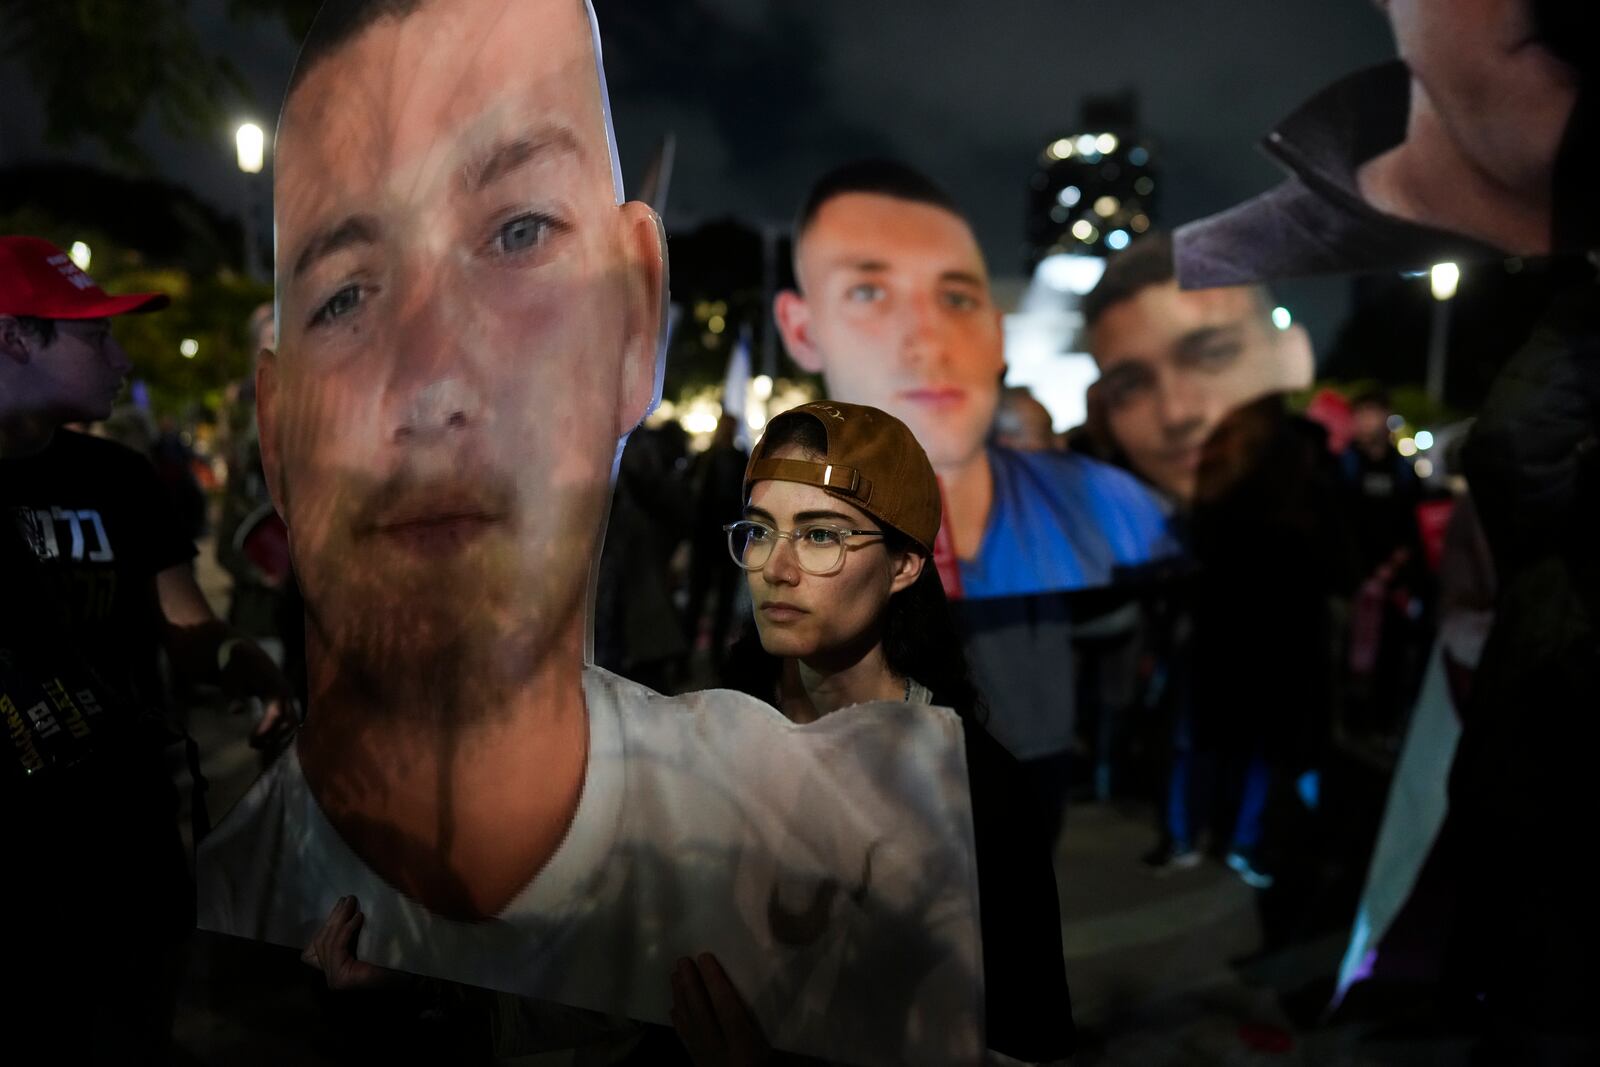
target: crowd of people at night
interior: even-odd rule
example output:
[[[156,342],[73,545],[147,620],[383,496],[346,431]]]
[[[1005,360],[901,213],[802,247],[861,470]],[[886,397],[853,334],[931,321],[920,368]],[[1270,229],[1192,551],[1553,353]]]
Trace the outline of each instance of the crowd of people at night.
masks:
[[[792,280],[762,308],[809,400],[750,419],[741,395],[701,439],[657,414],[669,284],[660,218],[622,193],[592,7],[558,0],[336,1],[316,21],[290,83],[276,138],[276,298],[238,326],[256,361],[228,393],[204,455],[184,425],[123,400],[139,368],[117,340],[125,316],[170,314],[177,294],[110,294],[46,239],[0,234],[0,705],[10,742],[7,984],[55,1062],[181,1063],[182,991],[284,964],[315,994],[315,1058],[621,1064],[1097,1062],[1105,1039],[1074,1013],[1070,847],[1087,812],[1133,813],[1141,840],[1128,874],[1175,894],[1209,871],[1256,905],[1262,957],[1341,938],[1298,1020],[1306,1031],[1355,1018],[1416,1020],[1462,1036],[1472,1065],[1595,1063],[1600,1039],[1588,1017],[1596,920],[1579,871],[1600,615],[1600,406],[1594,265],[1505,362],[1480,410],[1422,424],[1391,383],[1321,384],[1310,332],[1284,315],[1271,285],[1293,269],[1415,269],[1436,252],[1497,256],[1530,231],[1484,233],[1463,214],[1388,232],[1416,157],[1455,113],[1442,82],[1376,171],[1277,139],[1291,183],[1212,221],[1134,236],[1075,300],[1072,344],[1097,370],[1074,427],[1007,376],[1005,316],[972,221],[935,176],[891,158],[855,158],[818,175],[792,211]],[[217,811],[201,766],[260,775]],[[1352,99],[1346,86],[1284,127],[1300,137]],[[1435,3],[1387,3],[1403,47]],[[547,46],[531,60],[515,44],[536,30]]]

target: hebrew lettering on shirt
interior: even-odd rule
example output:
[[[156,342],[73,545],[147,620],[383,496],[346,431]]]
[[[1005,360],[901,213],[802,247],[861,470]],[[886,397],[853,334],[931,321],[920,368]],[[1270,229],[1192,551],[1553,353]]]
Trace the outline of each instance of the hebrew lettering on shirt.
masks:
[[[66,557],[72,560],[99,563],[113,562],[115,558],[110,539],[98,509],[73,509],[56,506],[35,508],[21,507],[13,509],[18,529],[39,560],[44,561],[60,558],[62,537],[58,536],[57,523],[61,523],[70,547]]]

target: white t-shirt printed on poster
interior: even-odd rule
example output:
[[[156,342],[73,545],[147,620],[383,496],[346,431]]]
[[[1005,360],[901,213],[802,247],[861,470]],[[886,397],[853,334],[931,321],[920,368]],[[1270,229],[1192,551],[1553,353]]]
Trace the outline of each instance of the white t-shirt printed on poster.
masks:
[[[341,896],[354,894],[366,915],[359,953],[375,964],[660,1023],[668,1022],[671,968],[681,956],[714,952],[744,995],[775,1048],[859,1063],[974,1063],[982,1054],[984,1001],[972,825],[962,727],[952,711],[899,703],[866,703],[798,727],[766,704],[726,690],[668,698],[591,666],[583,672],[591,742],[584,788],[568,834],[545,868],[494,921],[463,923],[441,918],[393,889],[352,852],[320,811],[292,749],[259,780],[204,844],[198,857],[201,928],[303,948]]]

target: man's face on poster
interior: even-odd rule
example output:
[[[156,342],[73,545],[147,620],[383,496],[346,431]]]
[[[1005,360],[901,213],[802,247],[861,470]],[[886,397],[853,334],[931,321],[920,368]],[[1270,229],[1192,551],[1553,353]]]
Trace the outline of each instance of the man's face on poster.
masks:
[[[663,278],[658,222],[642,204],[617,206],[590,25],[578,0],[454,0],[426,3],[408,17],[381,19],[310,66],[286,103],[276,159],[279,347],[260,372],[260,404],[264,457],[276,499],[290,527],[293,553],[317,639],[369,671],[428,669],[428,655],[465,645],[496,647],[507,671],[528,662],[581,610],[618,440],[642,417],[652,397]]]
[[[962,463],[979,453],[994,417],[1004,365],[1001,318],[992,301],[983,254],[965,221],[941,207],[883,195],[850,193],[826,201],[800,239],[795,259],[801,291],[781,294],[775,311],[790,354],[806,369],[823,373],[831,398],[883,408],[910,426],[936,468]]]
[[[1195,499],[1207,439],[1233,410],[1265,394],[1309,385],[1312,369],[1309,345],[1302,330],[1280,331],[1269,322],[1260,293],[1246,286],[1184,292],[1172,281],[1146,287],[1103,311],[1090,332],[1090,347],[1102,374],[1095,388],[1112,439],[1140,476],[1181,503]]]

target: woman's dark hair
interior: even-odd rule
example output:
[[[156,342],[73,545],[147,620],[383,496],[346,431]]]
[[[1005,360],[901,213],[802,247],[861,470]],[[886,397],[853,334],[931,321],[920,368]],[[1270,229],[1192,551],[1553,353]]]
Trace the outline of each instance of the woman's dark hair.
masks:
[[[964,646],[936,567],[931,559],[926,559],[921,574],[911,586],[891,596],[884,612],[882,638],[885,660],[894,672],[930,688],[933,704],[952,708],[961,716],[981,723],[988,717],[979,691],[971,679]],[[885,525],[885,545],[892,551],[921,551],[907,535]]]
[[[886,663],[897,674],[928,687],[933,704],[953,708],[960,717],[982,723],[988,715],[980,694],[971,679],[963,644],[935,565],[928,559],[915,583],[890,597],[882,621],[882,642]],[[781,674],[781,660],[763,650],[753,621],[747,620],[741,637],[730,652],[723,680],[725,685],[771,702]],[[760,445],[765,451],[791,446],[820,456],[826,453],[826,435],[819,421],[810,415],[774,419]],[[923,552],[908,535],[882,522],[885,546],[892,552]]]

